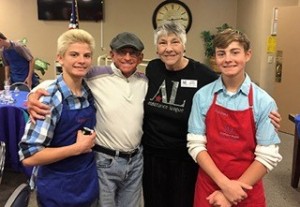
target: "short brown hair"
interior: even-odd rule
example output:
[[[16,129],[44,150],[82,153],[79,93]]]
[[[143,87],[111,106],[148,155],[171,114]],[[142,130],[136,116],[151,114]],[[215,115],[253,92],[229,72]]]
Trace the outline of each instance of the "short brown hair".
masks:
[[[223,49],[227,47],[228,47],[228,45],[235,41],[240,43],[243,47],[245,51],[248,51],[250,48],[250,41],[246,35],[246,34],[243,33],[237,30],[230,28],[228,28],[221,32],[217,33],[213,41],[213,45],[215,49],[217,48],[221,48]]]
[[[6,40],[7,39],[4,34],[0,32],[0,39]]]

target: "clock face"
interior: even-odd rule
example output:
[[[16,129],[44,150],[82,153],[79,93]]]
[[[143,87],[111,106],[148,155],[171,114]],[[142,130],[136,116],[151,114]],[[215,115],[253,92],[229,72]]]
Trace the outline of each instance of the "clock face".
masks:
[[[158,5],[153,14],[152,21],[155,29],[166,20],[173,21],[177,21],[185,27],[186,31],[187,32],[188,32],[191,26],[192,20],[192,16],[190,11],[188,7],[182,2],[177,0],[178,1],[172,1],[168,0],[170,1],[165,1]]]

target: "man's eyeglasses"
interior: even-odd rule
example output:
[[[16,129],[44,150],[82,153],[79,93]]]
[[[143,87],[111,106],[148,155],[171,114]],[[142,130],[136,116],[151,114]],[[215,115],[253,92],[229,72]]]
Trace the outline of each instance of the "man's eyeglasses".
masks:
[[[128,54],[131,56],[129,57],[136,58],[140,56],[141,52],[134,49],[128,48],[123,48],[125,49],[120,49],[115,51],[118,55],[123,57],[127,55]]]

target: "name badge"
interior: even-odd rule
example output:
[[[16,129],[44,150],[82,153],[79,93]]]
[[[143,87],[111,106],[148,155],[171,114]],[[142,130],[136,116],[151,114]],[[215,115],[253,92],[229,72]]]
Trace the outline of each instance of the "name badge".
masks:
[[[193,88],[197,88],[197,80],[193,80],[183,79],[181,81],[181,87]]]

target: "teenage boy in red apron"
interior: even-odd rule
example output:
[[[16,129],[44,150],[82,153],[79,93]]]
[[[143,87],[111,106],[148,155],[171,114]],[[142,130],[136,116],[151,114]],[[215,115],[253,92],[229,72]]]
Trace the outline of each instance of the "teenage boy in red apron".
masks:
[[[250,60],[251,56],[250,43],[246,35],[238,31],[232,29],[228,29],[218,34],[217,34],[214,40],[216,62],[219,68],[222,73],[219,79],[199,90],[194,96],[192,109],[189,120],[188,139],[189,152],[194,159],[200,166],[195,189],[194,205],[196,207],[220,206],[224,207],[234,205],[240,207],[265,207],[266,205],[262,177],[269,171],[273,169],[282,158],[280,154],[278,145],[280,142],[278,135],[268,116],[271,110],[278,110],[275,101],[264,91],[252,82],[249,77],[245,72],[246,63]]]

